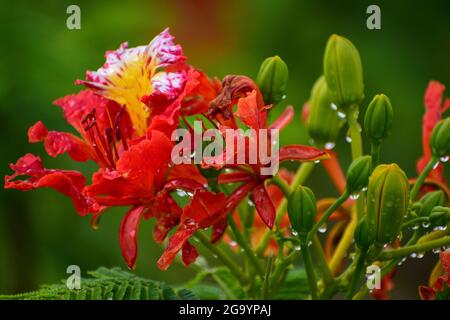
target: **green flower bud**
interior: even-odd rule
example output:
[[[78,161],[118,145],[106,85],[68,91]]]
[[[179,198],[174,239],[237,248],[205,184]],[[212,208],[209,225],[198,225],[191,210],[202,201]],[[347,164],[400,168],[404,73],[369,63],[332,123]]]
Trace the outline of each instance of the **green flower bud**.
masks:
[[[393,113],[392,106],[390,100],[386,95],[382,94],[377,94],[373,99],[369,105],[367,110],[365,114],[364,124],[366,132],[368,136],[373,142],[380,143],[390,135],[392,127]]]
[[[432,228],[436,228],[437,227],[442,229],[442,230],[446,229],[447,225],[450,221],[450,208],[441,206],[437,206],[432,209],[432,210],[429,216]]]
[[[434,207],[439,206],[445,206],[446,202],[446,198],[444,193],[441,189],[437,191],[429,192],[424,195],[420,200],[420,202],[422,205],[418,215],[421,216],[429,216]]]
[[[288,79],[288,68],[285,62],[278,56],[274,56],[266,59],[262,64],[256,79],[256,82],[263,96],[265,104],[276,104],[285,99],[286,90]]]
[[[440,158],[448,156],[450,153],[450,117],[447,117],[436,124],[432,132],[430,140],[430,144],[432,151],[433,155]]]
[[[378,245],[383,245],[391,242],[397,237],[400,232],[403,218],[407,213],[409,198],[409,190],[410,188],[407,176],[396,164],[384,164],[376,167],[373,172],[369,180],[368,188],[367,219],[370,239]]]
[[[361,60],[358,51],[352,43],[346,38],[336,35],[332,35],[327,42],[324,58],[324,73],[328,87],[331,93],[333,101],[340,110],[345,113],[349,112],[351,107],[359,104],[364,99],[364,90],[362,66]]]
[[[369,235],[368,229],[368,225],[366,220],[364,216],[358,223],[355,230],[354,235],[355,242],[359,249],[363,251],[367,251],[367,250],[370,246],[372,244],[371,240],[372,240]]]
[[[371,156],[361,156],[354,160],[350,165],[347,171],[347,184],[346,186],[347,192],[351,193],[358,192],[366,186],[367,186],[369,178],[371,171]]]
[[[292,192],[288,200],[288,213],[292,228],[301,235],[306,236],[307,234],[312,228],[314,224],[317,209],[316,206],[316,199],[312,191],[308,187],[300,186],[293,192]]]
[[[322,147],[323,146],[330,148],[335,144],[339,131],[345,122],[339,117],[336,111],[331,108],[332,100],[323,75],[314,84],[309,101],[309,112],[306,127],[310,136],[316,144]]]

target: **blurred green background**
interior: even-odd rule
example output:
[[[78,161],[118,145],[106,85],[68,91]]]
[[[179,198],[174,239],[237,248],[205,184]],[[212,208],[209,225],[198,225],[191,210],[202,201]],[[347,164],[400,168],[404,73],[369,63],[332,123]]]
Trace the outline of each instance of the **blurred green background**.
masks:
[[[434,78],[450,86],[450,42],[448,18],[450,4],[448,0],[411,1],[257,1],[208,1],[204,0],[168,1],[5,1],[1,0],[0,117],[0,172],[2,176],[10,172],[8,165],[26,152],[41,155],[47,167],[72,168],[88,173],[95,171],[95,165],[74,163],[64,156],[54,159],[46,155],[41,144],[28,145],[26,134],[28,127],[40,119],[52,130],[69,130],[59,109],[51,104],[54,99],[79,90],[74,84],[74,79],[83,78],[86,69],[96,69],[103,64],[104,51],[117,48],[121,42],[128,41],[131,46],[146,44],[167,25],[184,49],[190,63],[212,75],[243,74],[255,77],[261,62],[267,56],[278,54],[288,63],[290,74],[287,103],[293,104],[298,112],[307,99],[312,85],[321,72],[322,56],[326,41],[330,34],[337,33],[348,37],[358,48],[363,60],[366,89],[365,107],[374,94],[382,92],[390,97],[395,109],[395,126],[392,135],[383,147],[383,161],[398,162],[410,176],[415,176],[415,163],[421,152],[421,117],[423,113],[423,94],[429,80]],[[120,253],[118,239],[119,222],[126,209],[113,209],[105,215],[97,232],[89,228],[89,217],[80,218],[75,212],[69,199],[50,190],[40,190],[27,193],[0,189],[0,293],[13,293],[37,288],[39,284],[56,282],[65,277],[67,265],[78,264],[84,272],[102,266],[125,266]],[[163,250],[152,241],[152,221],[144,221],[139,237],[139,257],[135,273],[171,283],[178,283],[192,276],[194,272],[175,264],[166,272],[158,271],[155,262]],[[436,256],[430,254],[423,260],[410,259],[400,269],[393,297],[417,298],[417,284],[426,283],[428,274]],[[308,141],[297,111],[295,121],[282,134],[282,143],[304,143]],[[382,29],[373,31],[366,29],[366,7],[374,2],[382,8]],[[320,168],[309,182],[319,196],[336,194]],[[72,3],[81,7],[81,30],[67,30],[66,25],[66,9]],[[342,138],[337,147],[345,166],[349,160],[349,146]]]

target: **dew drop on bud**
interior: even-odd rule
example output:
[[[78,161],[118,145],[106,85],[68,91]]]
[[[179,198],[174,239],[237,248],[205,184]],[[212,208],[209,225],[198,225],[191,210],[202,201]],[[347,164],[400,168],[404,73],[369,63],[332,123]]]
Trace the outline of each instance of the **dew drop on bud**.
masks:
[[[430,222],[423,222],[422,225],[423,228],[429,228],[430,226]]]
[[[338,111],[337,114],[340,119],[345,119],[346,117],[345,113]]]
[[[327,142],[326,144],[325,142],[324,148],[327,150],[332,150],[335,146],[336,144],[333,142]]]
[[[320,227],[319,227],[318,231],[321,233],[325,233],[327,230],[327,224],[324,224]]]
[[[301,252],[301,247],[300,246],[296,246],[295,245],[294,250],[299,252],[300,250]]]
[[[346,135],[345,139],[347,143],[351,143],[352,141],[352,139],[350,135]]]
[[[419,225],[414,225],[410,228],[413,230],[417,230],[419,227]]]
[[[355,200],[357,200],[360,196],[360,194],[359,193],[355,193],[350,195],[350,199]]]

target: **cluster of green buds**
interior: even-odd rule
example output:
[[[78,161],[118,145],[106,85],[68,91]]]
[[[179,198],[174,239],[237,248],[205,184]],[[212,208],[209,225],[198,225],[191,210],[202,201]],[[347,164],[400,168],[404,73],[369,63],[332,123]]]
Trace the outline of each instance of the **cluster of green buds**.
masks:
[[[429,221],[424,223],[423,226],[435,228],[439,228],[446,225],[450,220],[450,214],[446,208],[447,200],[445,194],[442,190],[427,192],[419,201],[419,209],[417,212],[417,217],[428,217]]]
[[[325,51],[323,64],[324,73],[328,87],[332,96],[333,102],[339,110],[345,114],[350,113],[354,108],[360,104],[364,97],[364,89],[362,65],[359,53],[355,46],[346,38],[336,35],[332,35],[328,40]]]
[[[369,240],[377,246],[382,246],[391,242],[396,239],[400,232],[403,220],[408,211],[409,197],[409,182],[407,177],[403,170],[395,164],[382,164],[375,168],[369,180],[367,196],[367,213],[366,215]]]
[[[340,130],[344,123],[344,121],[339,117],[337,111],[332,109],[332,99],[325,80],[324,76],[321,76],[315,83],[312,89],[309,101],[309,111],[306,125],[309,135],[314,142],[315,145],[329,149],[333,148],[335,144]]]
[[[286,91],[288,80],[288,68],[285,62],[278,56],[266,58],[262,64],[256,79],[256,83],[258,86],[263,96],[264,102],[267,104],[271,104],[275,105],[285,99],[286,95]]]

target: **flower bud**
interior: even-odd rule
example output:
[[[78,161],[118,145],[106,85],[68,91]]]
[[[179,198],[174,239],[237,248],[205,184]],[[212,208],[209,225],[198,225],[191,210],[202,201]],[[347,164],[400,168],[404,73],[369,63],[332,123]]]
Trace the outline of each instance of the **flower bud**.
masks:
[[[432,210],[429,216],[432,228],[439,227],[443,228],[445,229],[447,225],[450,221],[450,208],[441,206],[437,206],[432,209]]]
[[[309,134],[316,144],[320,146],[325,146],[328,144],[335,144],[339,131],[344,123],[337,113],[337,111],[332,109],[331,106],[332,100],[323,75],[316,82],[313,87],[309,101],[309,112],[306,125]]]
[[[447,117],[436,124],[432,132],[430,140],[430,145],[434,156],[439,158],[448,156],[450,153],[450,117]]]
[[[441,190],[437,190],[439,191],[434,191],[426,193],[420,200],[421,205],[422,205],[418,215],[421,216],[429,216],[434,207],[439,206],[445,206],[446,200],[445,193]]]
[[[327,42],[324,58],[324,72],[327,84],[332,96],[333,101],[342,112],[348,113],[351,107],[359,104],[364,99],[364,90],[362,66],[361,60],[358,51],[352,43],[346,38],[336,35],[332,35]]]
[[[299,235],[306,236],[308,232],[312,229],[315,221],[316,211],[316,199],[312,191],[308,187],[300,186],[293,192],[292,192],[288,200],[288,213],[292,229],[299,233]]]
[[[355,230],[354,235],[355,242],[359,249],[362,250],[366,251],[370,246],[372,244],[371,240],[373,240],[369,237],[368,226],[367,222],[364,216],[358,223]]]
[[[406,174],[395,164],[384,164],[376,167],[373,172],[369,180],[368,188],[367,219],[370,239],[378,245],[383,245],[391,242],[398,236],[402,224],[403,218],[407,213],[409,198],[409,192],[410,186]]]
[[[380,143],[390,135],[392,127],[393,113],[392,106],[390,100],[386,95],[382,94],[377,94],[373,99],[369,105],[367,110],[365,114],[364,124],[366,132],[368,136],[373,142]]]
[[[288,68],[285,62],[278,56],[274,56],[266,59],[262,64],[256,79],[256,82],[263,96],[265,104],[277,104],[285,98],[286,90],[288,79]]]
[[[351,193],[358,192],[366,186],[367,186],[369,178],[371,171],[371,156],[361,156],[354,160],[350,165],[347,172],[347,183],[346,188],[347,192]]]

